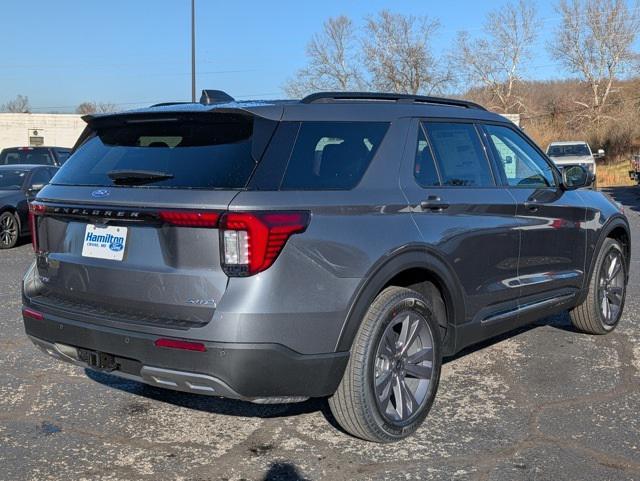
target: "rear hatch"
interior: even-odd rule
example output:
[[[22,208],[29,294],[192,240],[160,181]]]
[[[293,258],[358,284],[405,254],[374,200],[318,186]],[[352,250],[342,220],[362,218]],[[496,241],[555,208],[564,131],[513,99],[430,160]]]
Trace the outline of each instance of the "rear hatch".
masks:
[[[245,188],[277,123],[239,111],[225,113],[137,114],[107,116],[91,119],[82,144],[40,194],[32,209],[36,232],[34,247],[38,253],[36,267],[39,281],[24,291],[31,301],[51,310],[64,311],[65,315],[93,322],[149,325],[180,329],[200,327],[209,322],[227,285],[227,277],[221,268],[218,218],[239,191]]]

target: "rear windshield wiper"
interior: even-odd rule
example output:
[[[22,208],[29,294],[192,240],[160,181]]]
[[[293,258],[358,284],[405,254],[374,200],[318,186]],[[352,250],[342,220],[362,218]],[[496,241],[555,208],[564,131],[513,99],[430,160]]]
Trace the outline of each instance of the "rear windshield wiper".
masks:
[[[149,170],[113,170],[107,173],[108,177],[116,184],[131,185],[140,185],[170,179],[174,177],[174,175],[166,172]]]

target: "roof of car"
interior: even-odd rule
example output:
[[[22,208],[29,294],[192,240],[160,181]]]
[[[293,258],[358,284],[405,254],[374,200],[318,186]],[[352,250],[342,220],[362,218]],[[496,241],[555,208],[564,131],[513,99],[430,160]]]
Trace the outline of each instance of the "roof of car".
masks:
[[[20,170],[29,171],[39,167],[48,168],[57,168],[51,165],[33,164],[8,164],[6,165],[0,165],[0,170]]]
[[[13,147],[8,147],[1,149],[4,150],[28,150],[49,149],[71,150],[71,148],[69,147],[51,146],[17,146]]]
[[[431,117],[477,119],[506,123],[510,121],[497,114],[489,112],[479,105],[472,102],[456,99],[398,94],[358,92],[322,92],[310,95],[300,100],[253,100],[237,101],[220,91],[202,91],[206,102],[186,103],[163,103],[144,108],[117,113],[97,114],[88,115],[82,118],[88,122],[101,119],[129,117],[143,117],[151,115],[202,113],[208,112],[249,114],[272,120],[289,120],[293,121],[318,120],[388,121],[403,117]],[[205,92],[217,92],[222,95],[211,99],[205,97]]]
[[[557,142],[552,142],[548,145],[551,146],[561,146],[566,145],[589,144],[585,141],[555,141]]]

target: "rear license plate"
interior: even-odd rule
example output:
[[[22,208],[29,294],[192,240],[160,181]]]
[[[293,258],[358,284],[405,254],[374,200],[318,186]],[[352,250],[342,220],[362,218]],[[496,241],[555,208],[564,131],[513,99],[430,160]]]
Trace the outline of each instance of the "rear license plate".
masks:
[[[86,227],[83,244],[82,256],[96,258],[122,261],[125,251],[127,236],[127,227],[115,226],[97,226],[89,223]]]

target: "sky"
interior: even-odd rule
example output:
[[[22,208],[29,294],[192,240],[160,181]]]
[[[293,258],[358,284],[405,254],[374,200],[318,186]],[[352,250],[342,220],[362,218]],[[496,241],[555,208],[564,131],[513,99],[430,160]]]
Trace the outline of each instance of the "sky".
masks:
[[[0,105],[19,94],[28,96],[33,111],[71,112],[82,101],[110,102],[122,109],[163,101],[189,100],[191,95],[190,44],[190,0],[1,0],[2,36],[0,51]],[[196,0],[197,89],[207,88],[224,90],[236,98],[284,98],[282,86],[305,62],[305,47],[313,33],[318,32],[327,18],[343,14],[353,19],[357,26],[362,26],[366,17],[385,9],[399,13],[428,16],[440,20],[441,28],[433,39],[432,50],[437,55],[448,50],[459,30],[467,30],[472,35],[481,34],[486,13],[501,7],[506,0],[398,0],[240,1]],[[543,23],[528,69],[529,76],[540,79],[557,78],[566,75],[547,53],[546,44],[559,24],[559,18],[553,2],[538,0],[537,11]]]

